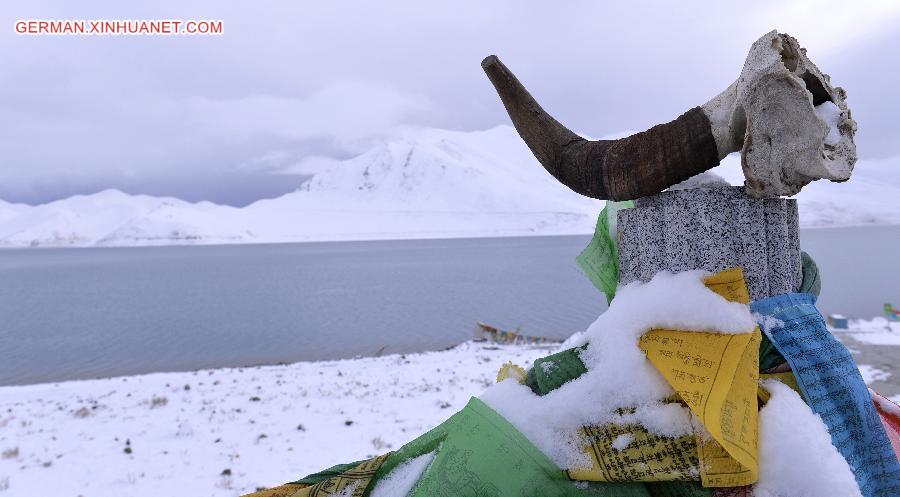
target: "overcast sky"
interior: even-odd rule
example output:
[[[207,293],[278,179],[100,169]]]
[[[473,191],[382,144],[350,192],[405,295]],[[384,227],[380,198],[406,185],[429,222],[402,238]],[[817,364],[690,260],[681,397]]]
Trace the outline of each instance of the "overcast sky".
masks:
[[[240,205],[293,190],[321,158],[352,156],[406,124],[475,131],[509,122],[479,63],[484,56],[496,52],[553,115],[574,130],[594,136],[644,128],[671,119],[714,96],[737,77],[751,43],[772,28],[796,36],[816,64],[849,92],[848,102],[860,127],[856,142],[862,159],[900,155],[900,99],[897,95],[900,49],[900,2],[822,1],[786,2],[633,2],[425,1],[145,2],[141,8],[118,1],[4,1],[0,14],[0,199],[36,203],[107,188]],[[15,35],[14,23],[20,19],[222,19],[225,35],[209,37],[32,37]]]

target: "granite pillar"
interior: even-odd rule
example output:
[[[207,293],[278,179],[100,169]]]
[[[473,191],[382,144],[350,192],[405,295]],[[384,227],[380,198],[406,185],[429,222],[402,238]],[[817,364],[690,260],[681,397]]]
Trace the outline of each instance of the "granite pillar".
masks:
[[[682,190],[667,191],[637,200],[634,208],[618,211],[618,231],[620,281],[623,285],[636,280],[646,281],[659,271],[666,270],[674,272],[696,269],[716,272],[729,267],[742,266],[751,298],[756,300],[783,293],[797,291],[803,281],[798,232],[798,213],[796,200],[781,198],[756,199],[747,195],[742,187],[716,185]]]

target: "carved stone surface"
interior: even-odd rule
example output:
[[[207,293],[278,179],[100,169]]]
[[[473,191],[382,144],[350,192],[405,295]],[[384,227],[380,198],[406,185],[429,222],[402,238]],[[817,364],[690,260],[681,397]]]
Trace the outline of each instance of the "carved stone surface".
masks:
[[[742,187],[728,186],[716,186],[664,192],[637,200],[634,208],[619,211],[617,236],[620,254],[620,281],[623,285],[636,280],[646,281],[659,271],[666,270],[675,272],[700,268],[712,272],[735,266],[743,268],[751,298],[755,300],[798,290],[802,281],[802,269],[798,233],[798,214],[796,200],[780,198],[757,199],[747,195]]]

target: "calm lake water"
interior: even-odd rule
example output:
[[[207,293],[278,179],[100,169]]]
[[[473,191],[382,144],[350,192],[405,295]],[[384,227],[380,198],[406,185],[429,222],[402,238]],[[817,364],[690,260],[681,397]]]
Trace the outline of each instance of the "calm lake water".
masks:
[[[587,327],[605,308],[605,299],[580,272],[573,260],[590,238],[585,236],[317,243],[228,246],[14,250],[0,250],[0,385],[225,366],[236,366],[440,349],[472,337],[478,320],[505,328],[521,327],[524,333],[560,338]],[[801,233],[802,246],[815,257],[824,275],[820,309],[860,317],[878,316],[885,301],[900,305],[900,226],[806,230]]]

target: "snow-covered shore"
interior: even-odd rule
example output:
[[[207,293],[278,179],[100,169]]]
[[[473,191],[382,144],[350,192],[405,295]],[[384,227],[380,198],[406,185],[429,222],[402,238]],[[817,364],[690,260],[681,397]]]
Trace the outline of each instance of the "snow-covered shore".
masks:
[[[502,345],[468,342],[450,350],[339,361],[297,363],[289,365],[163,373],[126,377],[0,388],[0,497],[59,494],[89,497],[183,495],[229,497],[294,479],[337,463],[353,461],[392,450],[440,423],[493,383],[500,366],[507,360],[526,367],[535,359],[553,352],[551,347]],[[871,322],[860,322],[851,330],[884,342],[900,330],[873,327]],[[897,381],[888,371],[863,364],[859,365],[867,382]]]
[[[508,360],[524,366],[551,352],[547,347],[507,346],[470,342],[446,351],[327,362],[305,362],[282,366],[208,370],[0,388],[0,496],[79,495],[84,497],[123,496],[234,496],[295,479],[337,463],[348,462],[392,450],[440,423],[493,383],[501,364]]]
[[[876,345],[900,346],[900,321],[890,321],[882,317],[877,317],[869,320],[861,319],[850,320],[847,329],[834,329],[833,331],[839,336],[848,336],[853,337],[856,341],[867,344]]]

